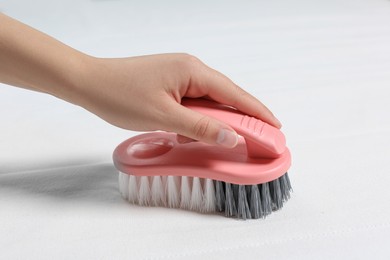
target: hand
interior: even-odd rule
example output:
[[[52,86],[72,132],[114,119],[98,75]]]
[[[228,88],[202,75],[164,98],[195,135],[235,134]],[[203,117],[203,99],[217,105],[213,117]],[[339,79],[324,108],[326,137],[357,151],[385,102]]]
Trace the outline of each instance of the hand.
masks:
[[[281,124],[261,102],[240,88],[224,75],[208,67],[195,57],[185,54],[166,54],[126,58],[108,59],[91,57],[72,48],[28,26],[0,13],[0,70],[0,82],[47,93],[83,107],[112,124],[125,129],[146,131],[151,130],[164,130],[178,133],[180,142],[185,142],[188,138],[205,142],[211,144],[217,144],[233,148],[237,143],[237,135],[232,128],[224,123],[197,113],[180,105],[181,99],[185,97],[195,98],[204,97],[235,107],[244,113],[258,118],[280,129]]]
[[[240,88],[224,75],[208,67],[198,59],[188,54],[161,54],[128,58],[106,59],[92,58],[88,67],[86,78],[82,80],[82,84],[76,90],[79,101],[75,102],[112,124],[125,129],[145,131],[154,130],[161,130],[179,133],[179,142],[186,142],[188,138],[222,146],[233,147],[237,144],[238,138],[234,130],[226,124],[195,112],[180,105],[181,99],[185,97],[195,98],[206,97],[221,103],[233,106],[246,114],[251,115],[279,128],[281,124],[261,102]]]

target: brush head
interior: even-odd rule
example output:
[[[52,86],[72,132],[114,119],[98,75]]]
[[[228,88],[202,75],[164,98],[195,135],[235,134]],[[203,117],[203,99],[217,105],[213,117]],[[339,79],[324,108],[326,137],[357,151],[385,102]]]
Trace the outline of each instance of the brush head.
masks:
[[[176,207],[200,212],[224,212],[227,217],[235,217],[243,219],[254,218],[263,218],[268,215],[274,210],[280,209],[290,197],[291,187],[287,171],[290,166],[291,160],[290,151],[286,148],[278,158],[255,158],[249,157],[244,138],[240,138],[238,145],[233,149],[212,146],[199,142],[184,144],[179,144],[174,133],[157,132],[139,135],[129,139],[119,145],[115,150],[113,155],[115,167],[120,171],[119,180],[120,191],[123,197],[134,204],[158,206]]]

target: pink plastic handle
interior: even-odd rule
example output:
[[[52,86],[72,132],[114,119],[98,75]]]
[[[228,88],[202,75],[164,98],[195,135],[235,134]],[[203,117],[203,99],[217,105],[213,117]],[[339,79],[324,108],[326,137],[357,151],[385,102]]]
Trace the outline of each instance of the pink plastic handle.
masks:
[[[230,106],[224,105],[204,99],[183,99],[181,104],[186,107],[203,114],[224,122],[231,126],[237,133],[245,138],[248,154],[249,157],[256,158],[278,158],[286,149],[286,141],[282,132],[278,129],[256,118],[245,115],[236,109]]]

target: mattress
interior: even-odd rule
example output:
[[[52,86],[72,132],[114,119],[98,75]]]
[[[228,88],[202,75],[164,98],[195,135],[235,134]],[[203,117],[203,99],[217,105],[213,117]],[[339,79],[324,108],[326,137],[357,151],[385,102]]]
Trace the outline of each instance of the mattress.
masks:
[[[23,0],[0,0],[0,11],[47,33],[73,47],[89,54],[101,57],[120,57],[172,52],[192,53],[210,66],[222,72],[267,105],[283,123],[283,131],[292,154],[292,166],[288,173],[294,190],[291,198],[282,209],[264,219],[243,221],[220,216],[166,208],[136,206],[127,203],[120,196],[117,185],[118,176],[111,159],[115,145],[139,133],[114,127],[81,108],[50,96],[5,85],[0,85],[0,259],[313,259],[389,259],[390,213],[390,169],[389,165],[390,147],[390,2],[385,0],[245,1],[138,1],[58,1],[38,0],[27,9]]]

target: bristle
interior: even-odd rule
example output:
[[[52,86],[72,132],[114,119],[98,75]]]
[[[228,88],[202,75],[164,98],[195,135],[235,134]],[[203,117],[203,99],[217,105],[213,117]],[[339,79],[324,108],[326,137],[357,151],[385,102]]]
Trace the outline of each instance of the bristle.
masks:
[[[191,196],[190,209],[195,211],[199,211],[199,213],[202,209],[203,203],[203,191],[200,179],[201,178],[195,177],[193,179],[192,191]]]
[[[180,202],[179,185],[179,177],[175,176],[168,176],[167,179],[166,188],[168,207],[173,208],[179,207]]]
[[[205,179],[204,190],[204,200],[203,211],[206,212],[214,212],[216,209],[216,200],[214,184],[213,180],[209,179]]]
[[[151,194],[149,181],[149,177],[147,176],[143,176],[141,177],[140,178],[139,198],[139,205],[145,206],[149,206],[150,202]]]
[[[225,193],[226,197],[225,202],[225,215],[228,217],[236,216],[237,214],[236,205],[233,193],[232,185],[230,183],[226,183],[225,188]]]
[[[119,174],[119,189],[123,198],[128,199],[128,193],[129,179],[129,175],[121,172]]]
[[[154,176],[152,180],[151,197],[151,205],[156,206],[166,205],[166,199],[165,190],[163,187],[163,185],[162,180],[160,176]]]
[[[290,197],[290,193],[292,190],[292,189],[289,178],[288,177],[288,173],[285,174],[279,178],[280,184],[281,185],[282,197],[283,202],[286,202]]]
[[[278,179],[271,181],[269,184],[271,197],[273,210],[277,210],[281,208],[283,206],[282,197],[282,193],[280,187],[279,179]]]
[[[292,191],[292,188],[289,177],[288,176],[288,172],[286,172],[285,175],[282,175],[285,177],[287,185],[290,191]]]
[[[264,216],[268,215],[268,214],[272,213],[272,206],[271,197],[269,189],[268,183],[264,183],[260,185],[261,187],[261,196],[263,209],[264,213]]]
[[[247,198],[247,192],[245,186],[246,185],[238,185],[238,193],[237,212],[237,217],[240,218],[244,219],[251,218],[251,215]]]
[[[238,200],[239,186],[241,185],[235,184],[231,184],[232,189],[233,191],[233,195],[236,207],[237,209],[238,204]]]
[[[263,217],[264,214],[263,211],[261,203],[261,199],[259,189],[257,185],[251,185],[251,192],[250,206],[251,214],[252,218],[257,219]]]
[[[138,203],[138,188],[137,177],[133,175],[131,175],[129,176],[128,193],[128,198],[129,202],[134,203]]]
[[[275,180],[266,183],[254,185],[242,185],[227,183],[210,179],[202,179],[198,177],[156,176],[153,177],[128,175],[124,173],[119,173],[119,188],[122,196],[130,202],[136,204],[142,205],[165,206],[173,208],[179,207],[183,209],[187,209],[199,212],[225,212],[226,217],[235,217],[241,219],[252,219],[264,218],[275,210],[280,209],[289,198],[292,190],[290,181],[287,173]]]
[[[220,181],[216,181],[216,207],[219,212],[220,212],[224,211],[225,207],[225,196],[224,187],[224,183]]]
[[[190,177],[184,176],[183,176],[181,180],[181,197],[180,208],[186,209],[190,209],[191,201],[191,192],[190,181]]]

